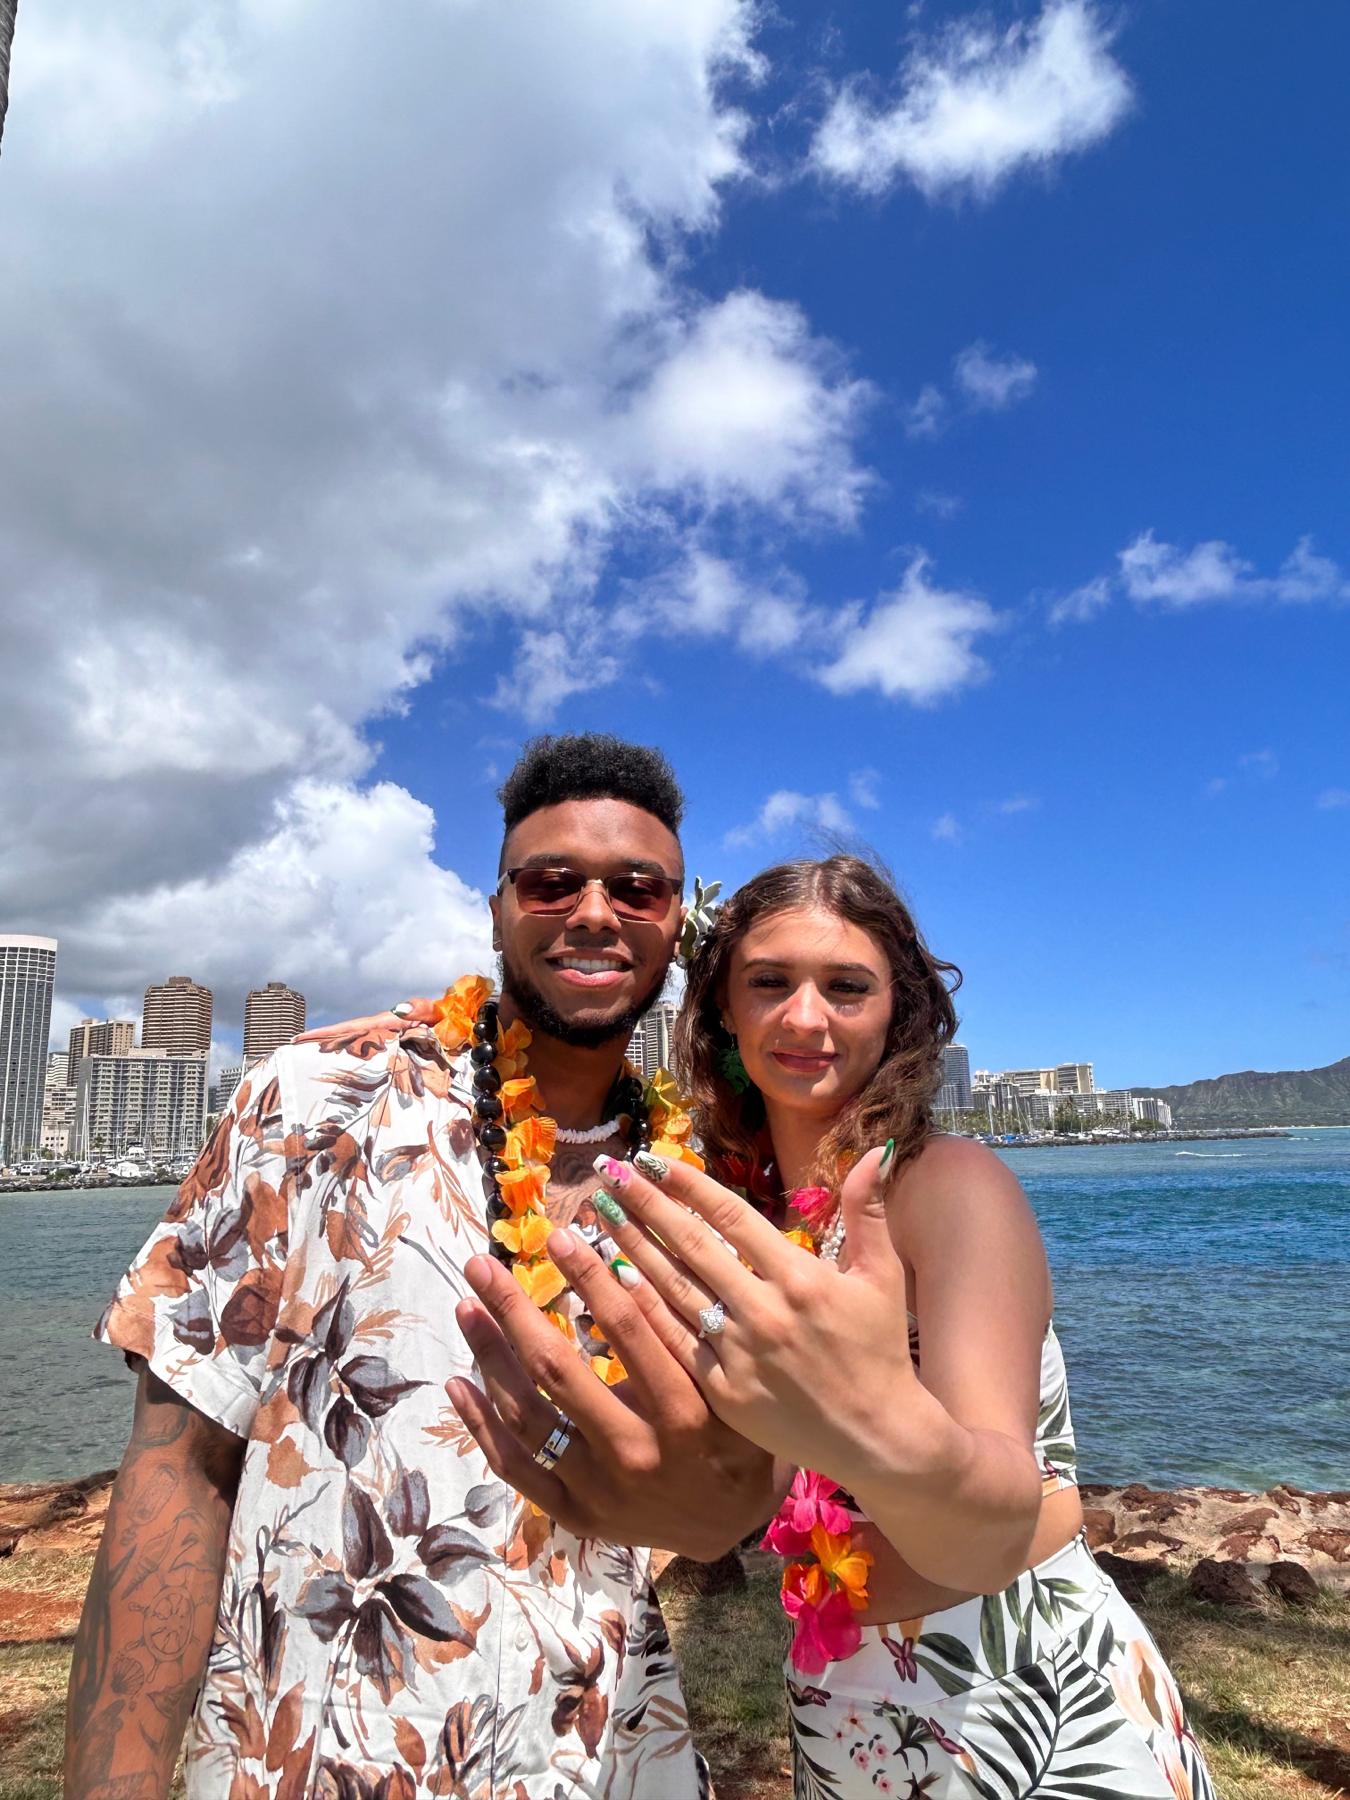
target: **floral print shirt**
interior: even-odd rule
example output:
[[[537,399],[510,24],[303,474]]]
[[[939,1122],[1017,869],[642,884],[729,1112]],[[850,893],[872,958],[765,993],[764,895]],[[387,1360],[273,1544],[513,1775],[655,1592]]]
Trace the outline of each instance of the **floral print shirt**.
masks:
[[[450,1060],[429,1029],[385,1015],[308,1034],[248,1075],[173,1204],[121,1282],[94,1335],[137,1356],[189,1403],[247,1441],[213,1643],[188,1737],[187,1778],[191,1800],[413,1800],[422,1793],[462,1800],[692,1800],[700,1785],[683,1701],[644,1551],[570,1536],[494,1477],[446,1395],[445,1380],[476,1373],[454,1316],[467,1257],[486,1248],[482,1180],[472,1133],[468,1057]]]

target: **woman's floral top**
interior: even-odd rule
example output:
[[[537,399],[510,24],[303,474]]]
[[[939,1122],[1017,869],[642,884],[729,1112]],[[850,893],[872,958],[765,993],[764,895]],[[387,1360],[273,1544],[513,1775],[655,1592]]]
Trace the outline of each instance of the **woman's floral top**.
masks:
[[[567,1535],[492,1475],[444,1390],[447,1378],[476,1375],[454,1317],[466,1259],[487,1246],[467,1057],[450,1061],[428,1028],[385,1015],[308,1034],[249,1074],[168,1213],[121,1282],[94,1335],[140,1357],[185,1400],[247,1441],[215,1634],[188,1741],[188,1793],[198,1799],[412,1800],[423,1793],[463,1800],[691,1800],[699,1785],[683,1700],[644,1552]]]

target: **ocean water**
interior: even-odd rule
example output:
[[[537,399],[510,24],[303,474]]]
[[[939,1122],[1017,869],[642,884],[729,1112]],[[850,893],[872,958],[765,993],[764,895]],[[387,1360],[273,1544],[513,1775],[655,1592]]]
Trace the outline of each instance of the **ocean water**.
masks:
[[[1084,1480],[1202,1482],[1260,1489],[1281,1480],[1309,1488],[1350,1487],[1350,1130],[1298,1132],[1291,1139],[1007,1151],[1006,1160],[1025,1186],[1041,1222],[1055,1279],[1057,1327],[1064,1345]],[[0,1480],[58,1479],[116,1465],[126,1439],[134,1383],[119,1354],[90,1342],[88,1332],[125,1266],[171,1198],[168,1188],[0,1197],[0,1365],[5,1375],[0,1412]]]

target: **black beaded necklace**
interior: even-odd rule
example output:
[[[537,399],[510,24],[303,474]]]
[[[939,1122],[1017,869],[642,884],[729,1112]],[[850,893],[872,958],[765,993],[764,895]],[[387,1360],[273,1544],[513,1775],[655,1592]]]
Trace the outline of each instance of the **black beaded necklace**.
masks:
[[[482,1166],[488,1230],[499,1220],[510,1216],[510,1209],[502,1199],[498,1177],[508,1166],[499,1153],[508,1145],[501,1094],[502,1078],[496,1064],[500,1047],[499,1004],[490,999],[481,1006],[473,1025],[470,1058],[473,1071],[474,1129]],[[603,1116],[621,1115],[629,1117],[628,1157],[651,1146],[651,1131],[640,1078],[624,1068],[607,1096]],[[490,1253],[508,1266],[515,1260],[510,1248],[490,1236]]]

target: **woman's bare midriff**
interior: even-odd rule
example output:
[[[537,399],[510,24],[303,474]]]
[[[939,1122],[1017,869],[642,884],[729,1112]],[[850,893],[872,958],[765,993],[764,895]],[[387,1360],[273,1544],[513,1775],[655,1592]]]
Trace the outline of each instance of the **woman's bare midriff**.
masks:
[[[869,1605],[855,1616],[861,1624],[887,1624],[929,1615],[972,1598],[970,1593],[941,1586],[916,1573],[870,1522],[856,1523],[852,1534],[855,1545],[871,1552],[875,1559],[868,1585]],[[1083,1527],[1082,1503],[1077,1488],[1070,1487],[1051,1492],[1043,1501],[1037,1527],[1023,1567],[1031,1568],[1068,1545]]]

